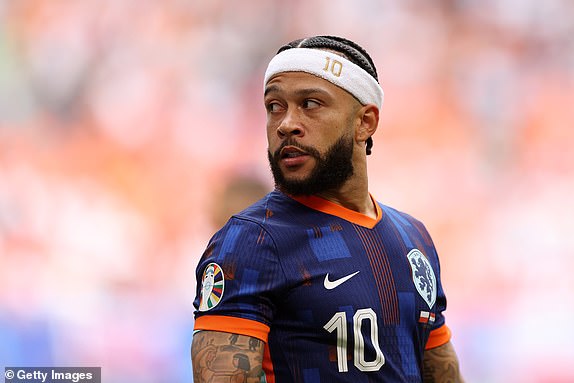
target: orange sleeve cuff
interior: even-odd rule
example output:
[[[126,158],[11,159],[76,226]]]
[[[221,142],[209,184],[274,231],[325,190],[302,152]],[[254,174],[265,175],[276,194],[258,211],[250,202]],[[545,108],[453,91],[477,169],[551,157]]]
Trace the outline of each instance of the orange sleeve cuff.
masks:
[[[441,346],[449,342],[451,338],[451,332],[449,328],[445,325],[431,331],[424,350],[427,350]]]
[[[270,330],[270,327],[258,321],[228,316],[214,315],[206,315],[195,319],[194,330],[204,330],[225,332],[253,337],[261,340],[267,344],[268,334]]]

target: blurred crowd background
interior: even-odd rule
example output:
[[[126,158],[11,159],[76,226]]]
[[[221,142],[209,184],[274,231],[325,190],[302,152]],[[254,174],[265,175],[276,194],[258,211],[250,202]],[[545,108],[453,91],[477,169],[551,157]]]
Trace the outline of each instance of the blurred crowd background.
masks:
[[[443,284],[450,302],[446,314],[467,382],[561,383],[574,381],[574,278],[570,272],[574,266],[574,8],[572,0],[388,0],[234,1],[210,0],[0,0],[0,366],[101,366],[105,383],[191,382],[189,348],[193,329],[194,267],[211,235],[231,214],[273,187],[267,164],[262,79],[267,62],[284,42],[314,34],[342,35],[362,44],[375,60],[386,98],[369,163],[371,192],[378,200],[422,219],[433,236],[441,258]]]

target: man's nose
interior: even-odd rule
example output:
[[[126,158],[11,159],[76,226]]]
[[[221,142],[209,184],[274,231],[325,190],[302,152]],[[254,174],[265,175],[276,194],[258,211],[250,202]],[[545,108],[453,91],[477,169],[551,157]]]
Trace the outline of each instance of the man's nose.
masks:
[[[304,134],[304,130],[297,112],[295,111],[287,111],[283,119],[277,129],[277,133],[280,138],[283,138],[291,136],[301,136]]]

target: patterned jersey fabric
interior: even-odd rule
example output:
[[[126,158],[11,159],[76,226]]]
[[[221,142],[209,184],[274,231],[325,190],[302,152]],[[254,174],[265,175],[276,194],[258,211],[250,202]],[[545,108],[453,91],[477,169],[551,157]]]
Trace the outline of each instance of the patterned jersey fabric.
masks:
[[[439,261],[432,241],[423,224],[410,216],[378,203],[376,220],[317,197],[292,198],[276,190],[258,202],[230,219],[224,227],[213,236],[197,268],[198,287],[195,302],[195,330],[214,330],[251,336],[265,341],[264,381],[281,383],[304,382],[421,382],[421,364],[424,350],[446,343],[451,338],[442,313],[446,307],[446,299],[440,281]]]

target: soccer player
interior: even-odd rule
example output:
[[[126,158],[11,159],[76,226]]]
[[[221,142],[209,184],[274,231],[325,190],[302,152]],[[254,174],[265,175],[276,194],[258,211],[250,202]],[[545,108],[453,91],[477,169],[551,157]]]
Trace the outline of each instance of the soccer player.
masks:
[[[441,285],[439,260],[431,238],[421,222],[406,214],[377,202],[368,190],[366,157],[371,151],[383,98],[374,63],[365,50],[355,43],[339,37],[317,36],[294,41],[282,47],[269,63],[264,80],[264,103],[267,113],[268,158],[276,186],[275,190],[245,210],[233,216],[211,239],[198,265],[195,325],[191,352],[195,383],[229,381],[282,383],[305,382],[462,382],[458,362],[443,315],[447,301]],[[238,355],[242,355],[242,371],[238,374]]]

